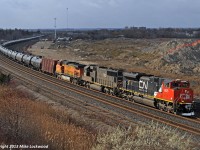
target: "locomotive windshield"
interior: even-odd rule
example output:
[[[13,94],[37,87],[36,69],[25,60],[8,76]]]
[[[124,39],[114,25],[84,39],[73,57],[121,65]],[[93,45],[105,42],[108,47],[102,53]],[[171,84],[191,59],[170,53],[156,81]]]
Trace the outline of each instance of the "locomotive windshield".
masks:
[[[175,81],[171,83],[172,88],[180,87],[181,89],[181,87],[184,88],[189,88],[190,84],[189,86],[189,82],[185,81]]]

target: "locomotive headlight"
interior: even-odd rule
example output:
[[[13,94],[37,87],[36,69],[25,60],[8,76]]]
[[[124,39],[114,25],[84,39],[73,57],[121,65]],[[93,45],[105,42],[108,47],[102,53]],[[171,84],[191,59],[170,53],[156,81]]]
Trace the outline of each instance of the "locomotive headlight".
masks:
[[[191,107],[191,105],[185,105],[186,110],[187,109],[190,109]]]

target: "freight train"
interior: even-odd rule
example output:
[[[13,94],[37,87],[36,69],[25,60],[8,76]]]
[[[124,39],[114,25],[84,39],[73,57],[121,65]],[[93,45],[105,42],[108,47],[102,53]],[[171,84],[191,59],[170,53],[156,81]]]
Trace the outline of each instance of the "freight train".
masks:
[[[26,54],[8,49],[0,45],[0,52],[11,59],[23,64],[36,70],[55,76],[60,79],[66,80],[72,83],[87,87],[93,89],[115,96],[132,101],[155,107],[156,108],[165,111],[177,114],[184,116],[195,116],[194,110],[193,91],[190,87],[190,83],[187,81],[164,78],[137,72],[126,72],[122,70],[103,67],[96,65],[86,65],[66,60],[56,60],[48,58]]]

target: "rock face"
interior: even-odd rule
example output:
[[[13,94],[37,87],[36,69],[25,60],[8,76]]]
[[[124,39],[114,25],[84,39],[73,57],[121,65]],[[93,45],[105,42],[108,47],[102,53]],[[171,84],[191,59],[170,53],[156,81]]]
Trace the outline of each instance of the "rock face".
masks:
[[[170,48],[175,43],[176,47],[168,50],[166,55],[164,55],[163,59],[170,65],[168,66],[174,65],[179,67],[177,68],[176,68],[173,70],[178,69],[178,72],[180,72],[188,74],[199,74],[200,72],[200,43],[197,43],[197,40],[186,40],[185,42],[178,40],[174,41],[170,41],[168,45],[169,45]]]

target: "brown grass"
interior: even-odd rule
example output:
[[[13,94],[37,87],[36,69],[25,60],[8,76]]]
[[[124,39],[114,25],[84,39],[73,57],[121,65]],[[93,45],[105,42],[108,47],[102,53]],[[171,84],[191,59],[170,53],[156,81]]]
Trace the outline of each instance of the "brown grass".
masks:
[[[141,149],[145,149],[180,150],[192,149],[197,150],[199,145],[195,146],[191,143],[191,139],[185,136],[182,136],[177,130],[173,130],[166,126],[161,127],[157,124],[153,123],[148,126],[147,128],[142,126],[138,126],[134,128],[130,128],[127,130],[119,128],[119,127],[113,130],[113,127],[111,131],[100,130],[98,136],[93,132],[92,134],[88,129],[86,124],[86,129],[83,123],[81,127],[79,123],[79,125],[72,124],[73,120],[70,115],[63,111],[60,111],[53,109],[49,105],[39,102],[32,101],[28,99],[25,93],[16,91],[12,88],[11,88],[5,86],[0,88],[0,144],[26,144],[49,145],[49,149],[54,149],[58,150],[62,149],[67,150],[87,150],[91,149],[96,150],[108,150],[112,149],[114,150]]]
[[[24,94],[13,90],[13,89],[6,87],[2,87],[4,88],[0,88],[0,104],[1,102],[0,109],[0,130],[2,130],[0,139],[4,139],[3,141],[1,140],[0,143],[4,143],[7,144],[11,143],[22,144],[32,144],[49,145],[50,149],[90,149],[95,141],[95,135],[89,132],[83,128],[70,124],[69,118],[67,114],[61,111],[56,111],[47,105],[43,104],[44,103],[30,101]]]
[[[138,126],[135,128],[129,128],[128,130],[122,129],[118,127],[114,132],[110,132],[103,134],[99,134],[97,138],[97,143],[95,147],[93,147],[93,150],[111,150],[109,149],[118,150],[188,150],[192,149],[197,150],[199,145],[197,146],[190,143],[192,142],[191,138],[186,137],[186,135],[182,135],[177,131],[166,126],[161,126],[157,124],[152,122],[147,128],[145,127]]]

